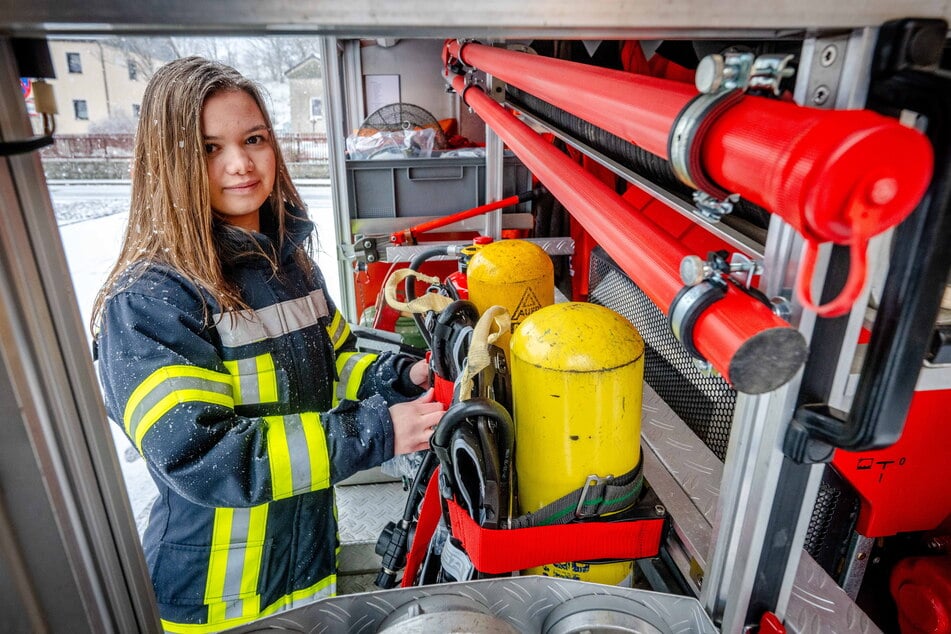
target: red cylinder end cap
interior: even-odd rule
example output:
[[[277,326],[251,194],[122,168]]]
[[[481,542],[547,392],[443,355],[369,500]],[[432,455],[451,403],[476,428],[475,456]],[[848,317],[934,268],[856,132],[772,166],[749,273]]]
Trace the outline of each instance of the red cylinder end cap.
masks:
[[[903,634],[951,634],[951,557],[936,556],[934,557],[916,557],[903,560],[896,565],[891,577],[891,592],[897,604],[900,627]]]

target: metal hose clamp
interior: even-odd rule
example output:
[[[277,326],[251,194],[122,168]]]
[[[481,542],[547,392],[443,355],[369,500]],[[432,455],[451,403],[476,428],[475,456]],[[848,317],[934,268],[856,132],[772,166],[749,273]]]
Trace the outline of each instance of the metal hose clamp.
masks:
[[[703,93],[699,94],[687,103],[675,119],[668,140],[668,155],[671,166],[677,177],[692,188],[697,189],[721,200],[727,199],[731,193],[725,190],[710,179],[702,168],[699,155],[705,136],[712,124],[720,114],[740,101],[745,95],[739,88],[728,91],[710,94]]]
[[[709,279],[705,279],[695,285],[684,287],[676,296],[670,306],[668,318],[673,333],[691,355],[699,359],[705,359],[693,343],[693,329],[697,320],[710,305],[726,296],[726,284]]]

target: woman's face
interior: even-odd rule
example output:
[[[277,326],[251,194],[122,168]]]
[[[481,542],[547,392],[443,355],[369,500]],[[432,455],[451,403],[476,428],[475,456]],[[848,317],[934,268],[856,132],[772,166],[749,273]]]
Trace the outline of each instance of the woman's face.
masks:
[[[254,231],[259,231],[259,208],[271,193],[275,179],[275,156],[263,115],[254,99],[243,90],[216,92],[206,99],[200,116],[210,192],[211,206],[227,223]]]

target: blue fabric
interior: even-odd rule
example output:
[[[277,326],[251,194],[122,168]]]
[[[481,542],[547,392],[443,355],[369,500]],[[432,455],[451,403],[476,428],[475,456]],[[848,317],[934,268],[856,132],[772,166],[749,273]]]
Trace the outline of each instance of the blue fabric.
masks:
[[[317,325],[234,349],[223,346],[210,317],[221,310],[210,296],[167,266],[142,262],[120,280],[105,307],[99,343],[99,367],[109,416],[122,427],[123,413],[134,390],[157,369],[170,366],[195,366],[227,375],[225,362],[270,354],[274,361],[279,401],[230,407],[202,402],[177,403],[149,429],[142,442],[142,452],[161,496],[153,508],[143,545],[163,619],[180,623],[206,623],[208,609],[203,605],[215,507],[248,507],[268,503],[266,538],[259,587],[261,609],[296,590],[309,587],[335,572],[336,525],[331,488],[273,501],[265,416],[318,412],[327,442],[332,483],[379,464],[393,455],[393,430],[387,407],[419,393],[407,378],[413,359],[384,353],[365,373],[357,401],[345,401],[331,409],[332,385],[335,375],[334,350],[326,329],[337,310],[328,296],[329,315]],[[295,253],[314,228],[308,220],[291,220],[279,255],[280,269],[276,274],[254,246],[278,253],[276,241],[265,233],[250,235],[225,225],[215,226],[226,273],[250,308],[258,310],[279,302],[296,299],[326,288],[315,264],[312,272],[300,267]],[[355,339],[351,336],[339,352],[353,351]]]

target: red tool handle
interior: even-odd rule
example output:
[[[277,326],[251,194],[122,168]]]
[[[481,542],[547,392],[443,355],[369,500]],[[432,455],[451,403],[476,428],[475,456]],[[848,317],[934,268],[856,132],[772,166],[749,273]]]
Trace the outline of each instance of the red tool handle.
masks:
[[[531,199],[535,194],[534,190],[510,196],[500,200],[484,204],[470,209],[444,216],[434,220],[421,223],[404,230],[392,233],[389,240],[395,244],[401,245],[408,241],[413,242],[417,235],[439,228],[482,214],[507,207],[516,205]]]

